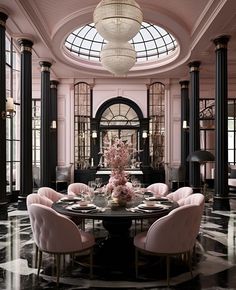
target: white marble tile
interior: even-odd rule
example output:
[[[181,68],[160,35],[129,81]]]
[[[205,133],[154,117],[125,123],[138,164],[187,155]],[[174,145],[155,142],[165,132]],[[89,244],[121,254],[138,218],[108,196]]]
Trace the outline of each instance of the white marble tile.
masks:
[[[227,254],[225,254],[213,251],[207,251],[207,254],[214,256],[221,257],[227,257]]]
[[[8,217],[21,216],[28,216],[28,211],[27,210],[23,211],[25,210],[14,210],[16,211],[12,211],[8,213]]]
[[[207,228],[218,229],[222,228],[222,225],[220,225],[210,222],[208,222],[203,224],[202,223],[201,228]]]
[[[22,275],[29,275],[33,273],[33,274],[37,274],[37,269],[33,269],[28,266],[28,261],[25,259],[17,259],[4,263],[0,263],[0,268],[4,269],[8,271]]]

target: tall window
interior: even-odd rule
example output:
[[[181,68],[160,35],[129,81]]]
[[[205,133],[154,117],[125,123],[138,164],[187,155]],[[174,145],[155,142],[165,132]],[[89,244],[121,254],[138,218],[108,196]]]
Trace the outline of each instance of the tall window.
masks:
[[[39,187],[40,183],[40,138],[41,118],[41,100],[39,99],[34,99],[32,102],[32,159],[33,165],[32,169],[33,171],[33,185],[35,188]]]
[[[200,99],[200,113],[199,117],[200,121],[200,143],[201,141],[200,147],[202,150],[206,150],[211,152],[215,155],[215,99]],[[235,165],[236,163],[236,105],[236,99],[229,99],[228,102],[228,162]],[[207,164],[208,167],[212,166],[211,164]],[[206,172],[210,172],[209,168]]]
[[[236,100],[228,100],[228,162],[235,165],[236,163]]]
[[[20,56],[14,48],[12,39],[6,34],[6,97],[13,97],[15,106],[16,114],[13,119],[7,118],[6,121],[6,174],[7,186],[6,190],[7,194],[11,194],[14,190],[19,190],[20,186]]]
[[[200,123],[200,149],[205,150],[209,151],[214,154],[215,146],[215,103],[214,99],[203,99],[201,100],[200,101],[200,113],[199,117]]]
[[[89,167],[90,163],[90,146],[91,126],[90,122],[91,114],[91,98],[90,87],[87,83],[81,82],[74,85],[74,147],[75,169],[85,169]]]
[[[165,86],[161,83],[157,82],[150,85],[149,92],[149,114],[150,122],[149,120],[150,150],[150,157],[151,165],[154,169],[164,165],[165,131]]]

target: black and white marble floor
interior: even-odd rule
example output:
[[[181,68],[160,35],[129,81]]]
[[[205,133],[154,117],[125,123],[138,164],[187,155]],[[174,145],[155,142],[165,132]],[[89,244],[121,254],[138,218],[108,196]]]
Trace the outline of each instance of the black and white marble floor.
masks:
[[[236,289],[236,200],[231,199],[231,212],[212,211],[211,203],[206,204],[204,215],[202,220],[201,229],[196,247],[197,251],[195,258],[194,270],[192,279],[187,267],[174,260],[171,261],[171,289],[184,290],[227,290]],[[56,289],[55,279],[53,269],[53,258],[49,255],[44,255],[43,266],[39,279],[37,279],[37,270],[34,266],[34,245],[28,216],[26,211],[21,211],[15,210],[14,205],[9,206],[9,217],[7,221],[0,221],[0,289],[4,290],[33,289]],[[60,282],[59,289],[153,289],[167,289],[164,271],[160,261],[154,260],[146,260],[146,266],[143,266],[139,280],[135,279],[132,270],[128,274],[118,270],[112,271],[102,268],[95,268],[93,281],[88,279],[88,269],[77,262],[72,267],[67,258]],[[94,233],[100,241],[106,233],[104,231],[100,222],[96,222],[96,228]],[[86,230],[92,230],[92,225],[89,220],[86,225]]]

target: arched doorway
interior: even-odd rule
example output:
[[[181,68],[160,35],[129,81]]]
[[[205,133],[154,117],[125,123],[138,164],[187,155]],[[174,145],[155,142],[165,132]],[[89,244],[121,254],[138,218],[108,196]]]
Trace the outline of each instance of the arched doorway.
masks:
[[[96,145],[93,152],[93,155],[96,165],[102,167],[107,167],[102,157],[102,154],[104,146],[104,142],[109,142],[111,143],[117,138],[121,139],[125,141],[129,141],[133,146],[133,154],[131,157],[131,162],[130,166],[134,168],[135,167],[146,165],[148,161],[148,146],[145,146],[142,137],[142,132],[148,130],[148,119],[143,118],[143,114],[141,110],[138,105],[134,102],[126,98],[122,97],[117,97],[109,100],[103,103],[97,111],[95,118],[91,121],[92,130],[97,130],[97,136]]]

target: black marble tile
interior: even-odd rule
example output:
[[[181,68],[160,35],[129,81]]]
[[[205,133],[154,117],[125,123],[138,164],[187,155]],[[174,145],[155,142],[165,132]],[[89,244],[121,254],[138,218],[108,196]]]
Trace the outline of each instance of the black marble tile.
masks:
[[[196,253],[193,260],[193,279],[191,276],[187,265],[176,258],[171,258],[171,285],[170,289],[185,290],[229,290],[236,289],[236,213],[234,208],[229,212],[213,212],[210,203],[206,205],[199,235],[196,244]],[[26,211],[18,211],[15,204],[11,204],[9,208],[9,217],[7,221],[0,221],[0,289],[14,290],[23,289],[56,289],[54,259],[52,255],[44,254],[43,259],[42,271],[39,278],[37,278],[37,270],[35,267],[35,247],[33,242],[29,219]],[[110,261],[102,258],[95,258],[94,279],[89,280],[89,276],[86,258],[76,258],[74,264],[69,263],[69,259],[67,256],[60,281],[59,289],[164,289],[168,289],[166,284],[165,259],[143,256],[141,258],[140,274],[138,279],[135,278],[134,271],[134,264],[128,262],[117,266],[109,265]],[[106,233],[103,228],[101,222],[97,221],[94,233],[97,238],[97,248],[99,253],[99,247],[106,236]],[[86,222],[86,230],[93,231],[91,220]],[[131,235],[134,235],[135,229],[133,226],[131,230]],[[121,251],[117,256],[122,253],[122,248]]]

